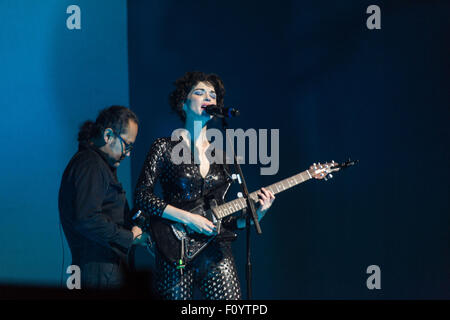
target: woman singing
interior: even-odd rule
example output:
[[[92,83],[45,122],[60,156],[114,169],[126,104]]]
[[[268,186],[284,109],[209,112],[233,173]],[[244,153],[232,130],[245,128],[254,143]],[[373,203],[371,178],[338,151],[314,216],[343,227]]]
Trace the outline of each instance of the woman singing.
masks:
[[[179,141],[172,141],[170,137],[159,138],[153,143],[147,156],[135,191],[135,207],[158,219],[166,219],[183,224],[194,232],[210,236],[216,233],[216,227],[211,221],[200,215],[182,209],[185,205],[203,197],[216,188],[229,182],[229,167],[225,164],[211,163],[206,155],[206,151],[210,145],[206,135],[207,123],[212,117],[204,111],[203,107],[210,105],[223,106],[225,90],[222,81],[217,75],[198,72],[189,72],[175,82],[175,90],[168,96],[171,107],[179,116],[184,124]],[[231,249],[231,242],[213,241],[203,250],[180,272],[177,262],[172,262],[167,259],[157,249],[156,258],[155,291],[164,299],[174,300],[183,299],[192,299],[194,286],[198,288],[204,299],[236,300],[241,298],[241,290]],[[172,149],[183,140],[193,155],[190,163],[174,164],[171,159]],[[270,191],[262,188],[258,193],[260,199],[257,211],[260,220],[271,206],[275,197]],[[231,230],[245,227],[246,221],[244,217],[226,217],[222,224],[224,228]],[[154,195],[154,185],[160,182],[163,198]],[[194,125],[201,124],[201,130],[194,130]]]

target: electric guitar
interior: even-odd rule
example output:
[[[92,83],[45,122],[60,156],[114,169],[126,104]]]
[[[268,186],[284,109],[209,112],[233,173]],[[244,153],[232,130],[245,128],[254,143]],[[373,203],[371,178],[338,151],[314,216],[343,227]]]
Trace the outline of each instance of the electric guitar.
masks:
[[[158,217],[150,217],[140,210],[134,215],[133,219],[140,228],[151,235],[148,245],[149,252],[152,253],[156,245],[159,250],[169,262],[177,262],[181,268],[191,261],[204,249],[213,241],[230,241],[235,239],[238,235],[221,226],[223,219],[247,207],[247,203],[244,198],[240,198],[221,204],[217,204],[218,199],[223,201],[226,192],[230,184],[227,185],[214,191],[206,197],[188,205],[182,209],[204,216],[216,225],[217,234],[212,236],[208,236],[194,232],[183,224]],[[332,173],[356,164],[358,161],[348,161],[340,164],[333,161],[329,163],[321,164],[314,164],[308,169],[295,175],[268,186],[265,188],[276,194],[286,190],[312,179],[326,180],[333,177]],[[249,197],[254,203],[258,201],[257,191],[249,193]]]

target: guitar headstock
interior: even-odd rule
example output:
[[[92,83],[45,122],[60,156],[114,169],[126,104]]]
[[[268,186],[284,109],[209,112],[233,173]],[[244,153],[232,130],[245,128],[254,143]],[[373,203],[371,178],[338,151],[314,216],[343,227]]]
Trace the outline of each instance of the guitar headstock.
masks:
[[[333,161],[322,164],[320,163],[311,165],[308,171],[314,179],[323,180],[321,179],[327,180],[327,178],[333,178],[332,172],[335,172],[345,168],[347,168],[356,164],[360,161],[359,160],[353,161],[350,160],[350,159],[343,163],[338,163]]]

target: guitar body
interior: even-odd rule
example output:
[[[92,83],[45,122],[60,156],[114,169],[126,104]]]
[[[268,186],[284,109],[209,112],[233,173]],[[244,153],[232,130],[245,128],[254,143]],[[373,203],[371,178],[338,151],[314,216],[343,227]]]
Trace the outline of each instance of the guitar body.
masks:
[[[173,262],[177,262],[181,259],[186,263],[192,261],[211,241],[231,241],[236,239],[237,235],[233,232],[227,230],[221,226],[222,220],[216,218],[212,210],[216,206],[218,201],[222,203],[225,194],[230,184],[228,184],[211,193],[207,196],[197,201],[186,205],[181,209],[203,216],[215,224],[219,234],[212,236],[208,236],[194,232],[182,224],[158,217],[150,217],[150,230],[152,239],[155,243],[157,248],[168,261]]]

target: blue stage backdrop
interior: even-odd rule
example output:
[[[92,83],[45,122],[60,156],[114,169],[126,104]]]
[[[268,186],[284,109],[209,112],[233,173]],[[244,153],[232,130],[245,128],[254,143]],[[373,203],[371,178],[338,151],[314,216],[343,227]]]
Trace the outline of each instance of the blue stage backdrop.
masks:
[[[262,223],[263,235],[252,234],[253,290],[255,299],[383,299],[450,298],[449,169],[449,54],[448,31],[450,27],[448,1],[353,1],[228,1],[48,0],[5,0],[0,2],[0,126],[1,148],[0,169],[0,284],[58,285],[71,259],[67,245],[60,233],[57,204],[59,184],[64,168],[77,149],[76,135],[81,122],[96,117],[99,110],[113,104],[130,105],[140,118],[141,124],[132,158],[122,163],[118,173],[130,199],[148,149],[156,137],[167,136],[182,123],[169,110],[167,97],[176,78],[191,70],[217,73],[223,78],[227,90],[225,105],[240,108],[242,116],[230,121],[231,128],[280,129],[279,172],[271,176],[260,176],[260,165],[243,165],[250,192],[307,169],[313,162],[333,160],[359,159],[361,163],[327,182],[312,181],[280,194]],[[241,232],[233,248],[245,298],[245,233]],[[366,27],[367,7],[373,3],[381,7],[381,30],[370,30]],[[369,265],[378,265],[381,271],[381,289],[369,290],[366,285]],[[69,29],[78,23],[67,10],[72,4],[80,8],[80,29]],[[238,189],[235,185],[228,194],[233,199]]]
[[[243,165],[250,191],[303,171],[314,162],[331,160],[342,161],[352,157],[361,163],[327,182],[312,181],[279,195],[262,224],[263,235],[252,235],[253,288],[256,299],[342,299],[449,298],[450,255],[448,186],[449,90],[448,4],[436,1],[351,1],[231,1],[171,1],[128,1],[130,88],[130,101],[142,119],[142,127],[132,164],[132,182],[136,180],[149,147],[157,137],[170,135],[171,131],[182,124],[169,110],[167,96],[173,88],[172,82],[187,71],[197,70],[218,73],[224,80],[227,93],[224,104],[241,109],[241,117],[230,121],[231,128],[280,129],[280,170],[276,176],[260,176],[259,165]],[[234,249],[245,298],[245,233],[241,233]],[[377,3],[381,9],[381,30],[370,30],[366,27],[367,7]],[[366,284],[370,265],[379,265],[381,272],[381,289],[369,290]],[[235,197],[237,189],[232,189],[230,198]]]
[[[95,119],[99,110],[112,104],[128,105],[127,26],[126,2],[121,0],[105,1],[79,0],[75,1],[57,0],[36,1],[8,0],[0,2],[0,74],[0,103],[2,114],[0,121],[0,134],[2,138],[0,200],[1,205],[0,226],[0,284],[59,285],[62,268],[63,252],[59,226],[57,201],[60,181],[64,168],[77,149],[76,139],[79,126],[84,120]],[[74,12],[67,13],[67,8],[75,3],[81,10],[81,29],[68,29],[66,21]],[[130,160],[126,160],[119,170],[119,176],[130,195]],[[64,238],[65,268],[70,264],[71,256]],[[77,22],[69,19],[72,24]]]

